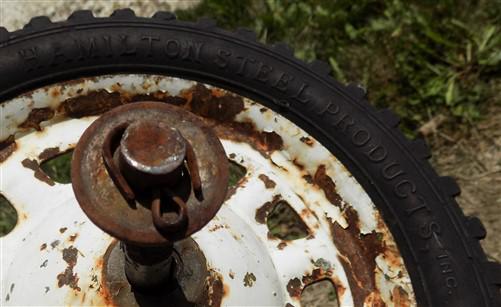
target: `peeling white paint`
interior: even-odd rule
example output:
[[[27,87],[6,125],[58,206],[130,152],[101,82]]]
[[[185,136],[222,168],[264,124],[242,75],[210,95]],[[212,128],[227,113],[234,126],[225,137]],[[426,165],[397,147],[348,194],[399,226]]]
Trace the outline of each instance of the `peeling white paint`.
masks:
[[[321,258],[331,264],[331,280],[338,286],[346,289],[339,299],[341,306],[351,306],[353,302],[347,275],[338,259],[339,252],[333,242],[327,217],[344,228],[351,226],[342,209],[330,203],[321,188],[307,182],[303,175],[314,176],[319,165],[324,165],[328,176],[332,179],[342,200],[342,208],[349,206],[356,211],[360,220],[360,234],[367,234],[375,232],[383,234],[382,244],[392,250],[391,256],[381,254],[376,257],[376,284],[382,299],[387,305],[392,306],[390,292],[398,287],[408,293],[411,303],[415,305],[411,283],[393,239],[374,204],[356,180],[334,156],[316,140],[285,118],[249,100],[245,100],[245,109],[237,116],[236,121],[252,121],[259,131],[274,132],[282,137],[284,150],[272,152],[268,159],[248,144],[222,140],[228,156],[234,154],[233,159],[247,168],[248,173],[245,181],[224,205],[216,217],[204,228],[193,236],[203,251],[211,267],[223,276],[225,285],[231,289],[222,302],[226,306],[243,305],[261,305],[282,306],[289,302],[295,305],[299,303],[297,297],[291,297],[286,289],[289,281],[310,274],[316,268],[315,261]],[[58,147],[63,151],[74,146],[85,129],[96,117],[68,120],[60,114],[43,124],[45,130],[37,132],[16,128],[25,120],[32,109],[48,107],[56,109],[68,98],[102,89],[131,95],[152,93],[160,91],[175,95],[193,86],[195,82],[160,76],[132,75],[118,75],[87,79],[37,90],[24,96],[6,102],[0,106],[0,141],[15,133],[18,148],[7,160],[0,164],[0,192],[9,199],[24,218],[9,235],[0,239],[2,246],[2,293],[8,293],[11,283],[17,284],[8,302],[3,294],[0,300],[3,305],[27,305],[72,303],[99,304],[103,302],[98,291],[90,292],[84,298],[69,287],[56,287],[56,276],[64,270],[61,254],[63,247],[75,246],[82,254],[75,269],[82,289],[91,285],[97,259],[101,259],[112,239],[89,222],[77,204],[70,185],[56,184],[52,187],[34,178],[33,171],[22,166],[21,161],[26,158],[36,159],[45,148]],[[286,246],[280,249],[276,246],[282,241],[269,239],[267,226],[255,220],[256,209],[279,194],[301,216],[314,237],[285,242]],[[250,271],[257,277],[253,287],[244,287],[243,278]],[[263,173],[277,184],[274,188],[266,189],[259,177]],[[79,233],[77,241],[69,242],[66,237],[72,233]],[[56,248],[49,247],[54,240],[62,241]],[[19,294],[29,286],[30,296]],[[64,234],[57,232],[62,227],[68,228]],[[49,245],[45,250],[39,251],[43,243]],[[294,164],[294,160],[305,167],[301,169]],[[308,137],[310,145],[300,140]],[[46,259],[48,264],[40,269]]]

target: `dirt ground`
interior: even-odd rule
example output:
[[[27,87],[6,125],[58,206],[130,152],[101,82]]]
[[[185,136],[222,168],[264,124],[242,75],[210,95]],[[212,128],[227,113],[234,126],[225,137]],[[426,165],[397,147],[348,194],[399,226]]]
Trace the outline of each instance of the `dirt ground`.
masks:
[[[490,109],[486,118],[475,124],[472,130],[468,132],[446,126],[431,134],[427,138],[433,154],[432,163],[440,174],[455,177],[462,189],[462,195],[457,199],[466,215],[476,215],[482,220],[489,234],[482,244],[485,250],[491,259],[501,261],[501,241],[498,236],[501,231],[501,105]],[[14,1],[0,0],[0,26],[4,26],[11,31],[20,28],[29,21],[32,16],[45,15],[55,21],[64,19],[73,11],[77,9],[93,9],[95,16],[108,16],[115,8],[128,7],[135,9],[137,15],[148,16],[159,10],[167,10],[196,4],[198,0],[164,1],[160,0],[142,1],[109,1],[105,0],[93,1],[66,1],[62,0]],[[336,305],[329,303],[329,292],[325,286],[320,285],[308,293],[303,301],[304,306],[323,306]]]
[[[487,237],[482,241],[482,245],[488,256],[494,260],[501,261],[501,242],[499,234],[501,233],[501,105],[491,107],[486,113],[486,117],[479,122],[474,124],[468,133],[452,127],[444,127],[431,135],[427,139],[433,153],[432,163],[440,174],[455,177],[463,191],[457,199],[465,214],[477,216],[481,219],[487,231]]]

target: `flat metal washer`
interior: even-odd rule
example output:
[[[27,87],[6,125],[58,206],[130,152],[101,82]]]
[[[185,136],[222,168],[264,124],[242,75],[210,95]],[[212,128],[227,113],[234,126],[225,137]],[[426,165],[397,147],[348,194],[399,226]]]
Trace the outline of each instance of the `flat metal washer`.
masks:
[[[221,206],[226,196],[228,184],[228,162],[222,145],[213,131],[199,118],[184,109],[163,103],[157,102],[137,102],[118,107],[104,114],[93,123],[84,133],[80,139],[73,154],[72,169],[72,184],[75,195],[82,209],[95,224],[106,232],[120,240],[138,245],[151,246],[169,244],[189,236],[203,227],[213,218]],[[160,234],[153,224],[150,208],[137,202],[133,207],[124,199],[107,172],[102,156],[102,149],[105,137],[113,129],[118,126],[139,121],[149,121],[177,129],[181,134],[192,146],[197,158],[202,186],[203,199],[199,201],[192,190],[186,202],[188,222],[185,228],[178,232],[166,234]]]

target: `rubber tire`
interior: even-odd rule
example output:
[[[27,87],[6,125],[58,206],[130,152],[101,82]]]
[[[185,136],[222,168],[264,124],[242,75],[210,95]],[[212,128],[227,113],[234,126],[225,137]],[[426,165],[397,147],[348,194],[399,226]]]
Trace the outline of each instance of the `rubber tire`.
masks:
[[[137,18],[132,10],[118,10],[110,18],[95,18],[90,11],[75,11],[67,21],[53,23],[46,17],[33,18],[22,30],[10,33],[0,27],[0,102],[49,83],[82,77],[114,73],[151,73],[177,76],[219,86],[251,98],[282,114],[312,135],[337,156],[361,184],[380,210],[398,245],[410,275],[419,306],[501,306],[501,265],[488,261],[478,241],[485,236],[485,230],[477,218],[465,218],[454,199],[459,193],[459,188],[452,178],[438,176],[426,160],[430,156],[424,141],[408,141],[398,129],[398,119],[388,110],[378,111],[366,101],[364,90],[354,85],[345,86],[330,78],[328,65],[317,61],[307,64],[293,57],[293,53],[284,43],[268,47],[257,42],[254,33],[245,29],[229,32],[219,29],[212,20],[202,19],[195,23],[178,21],[172,13],[160,12],[151,18]]]

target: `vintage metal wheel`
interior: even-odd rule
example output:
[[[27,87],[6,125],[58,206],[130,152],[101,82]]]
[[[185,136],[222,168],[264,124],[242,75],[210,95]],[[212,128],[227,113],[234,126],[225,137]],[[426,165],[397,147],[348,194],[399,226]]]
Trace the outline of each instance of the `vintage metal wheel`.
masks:
[[[0,29],[0,118],[0,170],[2,177],[0,192],[14,207],[19,218],[13,230],[1,239],[1,302],[5,305],[115,305],[300,306],[301,292],[309,285],[326,279],[334,285],[338,306],[491,305],[498,301],[501,270],[497,263],[487,262],[477,240],[486,234],[478,220],[464,218],[452,197],[459,192],[453,181],[438,177],[424,160],[428,155],[423,143],[407,141],[396,128],[398,121],[389,111],[377,112],[364,101],[364,92],[356,86],[344,87],[328,77],[328,70],[320,61],[307,65],[294,59],[285,45],[266,47],[254,41],[252,33],[243,29],[234,34],[219,30],[207,19],[194,24],[176,21],[171,13],[157,13],[153,19],[135,17],[131,10],[123,10],[106,19],[93,18],[91,12],[76,12],[68,21],[54,24],[44,17],[35,18],[25,29],[12,34]],[[214,132],[224,148],[230,169],[228,193],[208,193],[225,201],[210,222],[205,217],[182,235],[158,237],[129,232],[114,232],[113,219],[129,218],[127,213],[112,213],[100,222],[92,212],[117,195],[104,193],[89,211],[70,183],[56,182],[43,167],[45,162],[73,150],[86,130],[101,117],[102,130],[118,108],[130,108],[152,100],[186,112]],[[162,267],[175,262],[175,285],[145,294],[130,288],[131,276],[123,272],[129,263],[138,264],[124,253],[126,243],[159,244],[164,240],[173,243],[174,255]],[[77,148],[78,166],[114,182],[109,168],[103,168],[100,158],[86,161]],[[208,175],[201,169],[202,184],[226,175]],[[188,222],[194,212],[186,197]],[[88,195],[104,187],[97,185],[84,191]],[[151,272],[148,262],[136,266]],[[102,228],[122,240],[121,245]],[[191,143],[197,156],[202,149]]]
[[[153,75],[115,75],[73,80],[67,83],[58,83],[15,98],[4,104],[5,134],[19,133],[17,123],[29,120],[40,110],[66,110],[41,123],[41,131],[31,131],[16,139],[16,148],[1,165],[2,173],[7,175],[2,184],[2,194],[15,206],[20,221],[10,234],[2,239],[2,261],[8,269],[3,271],[2,279],[8,294],[3,303],[16,305],[47,304],[101,305],[115,301],[114,292],[106,286],[106,252],[115,240],[93,224],[81,210],[70,184],[55,183],[38,168],[45,161],[74,148],[83,132],[96,118],[96,106],[108,108],[138,100],[155,100],[182,105],[208,122],[216,132],[231,163],[232,186],[220,211],[208,224],[192,236],[207,260],[207,267],[213,279],[209,293],[213,304],[267,306],[298,305],[302,289],[307,285],[326,279],[334,283],[340,306],[348,306],[361,297],[366,303],[375,302],[415,304],[411,283],[395,242],[378,211],[364,190],[336,157],[310,135],[279,114],[256,102],[218,88],[182,79]],[[280,216],[270,219],[273,210],[288,210]],[[22,295],[23,287],[30,285],[30,296]]]

